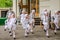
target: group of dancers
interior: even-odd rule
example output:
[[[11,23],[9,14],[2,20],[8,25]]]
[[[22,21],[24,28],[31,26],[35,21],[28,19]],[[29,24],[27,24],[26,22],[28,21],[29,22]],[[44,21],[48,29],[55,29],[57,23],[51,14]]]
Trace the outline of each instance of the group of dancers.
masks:
[[[22,14],[20,16],[22,26],[25,31],[25,37],[28,37],[28,35],[31,31],[32,35],[34,33],[33,31],[34,25],[34,21],[35,23],[34,18],[35,10],[32,10],[30,14],[31,15],[27,14],[28,13],[24,10],[22,10]],[[15,14],[12,10],[11,12],[11,8],[7,13],[7,19],[5,21],[4,31],[8,30],[9,32],[9,34],[11,37],[12,35],[15,40],[16,38],[15,33],[17,20],[15,16]]]
[[[34,22],[35,22],[34,18],[35,10],[32,10],[29,16],[25,10],[23,10],[21,16],[20,14],[21,19],[21,23],[23,28],[25,31],[25,37],[28,37],[28,34],[31,32],[33,34]]]
[[[43,22],[44,31],[45,31],[47,37],[49,38],[50,37],[49,34],[49,27],[50,29],[49,25],[49,13],[47,9],[44,9],[43,14],[42,12],[43,16],[41,18]],[[55,24],[54,29],[54,34],[58,33],[57,32],[57,29],[59,29],[59,25],[58,25],[60,22],[59,23],[60,19],[60,11],[56,11],[54,16],[54,20],[52,22],[51,20],[50,24],[53,22]]]
[[[35,10],[34,9],[30,11],[32,12],[29,14],[25,11],[27,10],[22,10],[22,14],[20,16],[21,23],[23,28],[25,32],[24,34],[26,38],[27,36],[28,38],[29,33],[35,34],[34,33],[34,31],[33,30],[35,26],[35,19],[34,18],[35,14]],[[4,29],[6,32],[7,28],[11,37],[12,35],[15,40],[16,38],[15,34],[16,26],[16,20],[15,13],[14,12],[10,10],[9,12],[8,10],[7,19],[5,22],[5,27]],[[41,19],[43,22],[43,27],[47,37],[49,38],[50,37],[49,32],[49,17],[47,9],[44,9],[42,19]],[[54,34],[56,34],[58,27],[59,29],[58,23],[60,19],[60,11],[57,11],[55,12],[54,21],[53,21],[55,25]]]

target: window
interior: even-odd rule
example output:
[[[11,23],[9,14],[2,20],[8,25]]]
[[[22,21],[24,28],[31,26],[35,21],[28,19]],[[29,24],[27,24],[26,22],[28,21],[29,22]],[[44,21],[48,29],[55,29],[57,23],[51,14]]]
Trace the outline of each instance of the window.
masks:
[[[7,11],[1,11],[1,17],[6,17]]]

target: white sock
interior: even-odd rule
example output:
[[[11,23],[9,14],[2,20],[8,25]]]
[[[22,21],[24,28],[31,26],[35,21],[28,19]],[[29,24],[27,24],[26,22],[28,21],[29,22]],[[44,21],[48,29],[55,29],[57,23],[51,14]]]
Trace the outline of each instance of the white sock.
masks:
[[[46,36],[49,36],[48,29],[46,32]]]
[[[13,38],[15,38],[15,32],[13,30]]]

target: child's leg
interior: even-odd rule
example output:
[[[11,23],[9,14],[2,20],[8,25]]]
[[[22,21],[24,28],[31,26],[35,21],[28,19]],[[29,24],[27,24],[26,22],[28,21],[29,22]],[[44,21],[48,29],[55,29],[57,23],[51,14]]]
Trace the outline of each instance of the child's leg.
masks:
[[[55,23],[55,28],[54,33],[56,34],[58,28],[59,28],[57,23]]]
[[[7,28],[7,25],[5,25],[4,30],[5,32]]]
[[[16,39],[16,33],[15,35],[16,25],[13,25],[12,30],[13,38]]]
[[[59,23],[55,24],[57,29],[59,28],[58,24]]]
[[[46,32],[46,36],[49,37],[49,34],[47,29]]]
[[[32,24],[33,28],[35,28],[35,21],[34,18]]]
[[[48,32],[49,27],[46,23],[44,26],[45,33],[46,31],[46,36],[49,37],[49,33]]]
[[[54,32],[56,35],[57,30],[56,26]]]
[[[9,31],[9,35],[12,36],[12,27],[13,26],[9,25],[8,30]]]
[[[31,29],[30,27],[30,31],[33,35],[33,27],[32,22],[30,25]]]
[[[12,30],[14,40],[16,38],[15,31],[16,30]]]
[[[9,29],[9,35],[12,36],[12,29]]]
[[[27,37],[28,36],[27,31],[28,33],[28,29],[25,29],[25,37]]]

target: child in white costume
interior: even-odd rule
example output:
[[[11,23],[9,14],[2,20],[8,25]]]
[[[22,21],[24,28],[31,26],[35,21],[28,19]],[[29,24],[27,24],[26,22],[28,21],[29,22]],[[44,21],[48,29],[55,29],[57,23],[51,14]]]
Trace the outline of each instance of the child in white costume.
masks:
[[[28,35],[27,32],[28,34],[28,28],[29,26],[28,21],[29,21],[27,17],[28,13],[27,15],[25,10],[23,10],[21,16],[20,14],[21,22],[22,26],[25,31],[25,37],[29,36]]]
[[[11,16],[10,21],[9,19],[9,24],[10,30],[12,34],[14,39],[15,39],[15,35],[16,25],[16,20],[14,12]]]
[[[35,19],[34,21],[35,14],[35,10],[32,10],[29,16],[30,16],[30,23],[34,23]],[[33,25],[34,27],[34,24]]]
[[[46,36],[49,37],[48,28],[49,30],[49,24],[48,21],[49,23],[48,19],[49,19],[48,13],[46,8],[44,11],[43,21],[44,29],[45,33],[46,31]]]
[[[12,13],[11,9],[9,10],[8,11],[6,16],[7,18],[5,21],[5,26],[4,30],[7,31],[5,30],[9,27],[7,27],[9,24],[10,17]]]
[[[6,28],[10,29],[8,30],[11,37],[12,35],[15,40],[15,34],[16,26],[15,22],[16,24],[16,20],[14,12],[12,12],[11,16],[10,14],[10,19],[8,20],[7,18],[6,22],[7,22],[5,26],[6,26]]]
[[[34,26],[35,21],[34,18],[35,14],[35,10],[32,10],[29,16],[29,22],[30,20],[29,24],[30,22],[31,31],[33,34],[33,29],[35,25]]]
[[[25,16],[25,10],[22,10],[22,14],[20,16],[22,27],[24,26],[24,22]]]
[[[29,15],[27,14],[25,14],[24,25],[24,27],[23,27],[25,30],[25,36],[27,37],[30,30],[31,29],[29,23]]]
[[[59,15],[58,11],[56,12],[55,13],[55,17],[54,15],[55,21],[54,19],[55,28],[54,32],[56,35],[57,29],[59,29],[58,23],[59,21]]]

